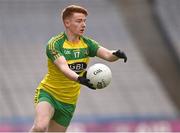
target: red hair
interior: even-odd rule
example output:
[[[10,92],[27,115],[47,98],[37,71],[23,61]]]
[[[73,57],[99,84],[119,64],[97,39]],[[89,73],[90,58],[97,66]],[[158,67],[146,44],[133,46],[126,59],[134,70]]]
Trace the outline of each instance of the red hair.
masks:
[[[83,7],[75,5],[71,5],[67,7],[62,11],[61,15],[62,13],[62,19],[63,21],[67,18],[72,16],[74,12],[75,13],[82,13],[87,16],[88,15],[88,11]]]

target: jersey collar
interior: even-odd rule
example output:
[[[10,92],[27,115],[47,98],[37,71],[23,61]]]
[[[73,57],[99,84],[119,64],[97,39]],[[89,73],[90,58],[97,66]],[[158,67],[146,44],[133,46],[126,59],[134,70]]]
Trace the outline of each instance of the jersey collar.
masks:
[[[66,40],[69,41],[67,36],[64,30],[63,34]],[[82,36],[80,36],[80,41],[82,38]]]

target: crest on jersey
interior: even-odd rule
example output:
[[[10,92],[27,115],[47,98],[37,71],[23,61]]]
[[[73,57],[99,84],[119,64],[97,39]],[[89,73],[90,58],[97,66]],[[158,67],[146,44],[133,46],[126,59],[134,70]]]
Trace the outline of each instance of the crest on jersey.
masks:
[[[85,50],[84,51],[84,55],[88,55],[88,53],[89,53],[87,49]]]

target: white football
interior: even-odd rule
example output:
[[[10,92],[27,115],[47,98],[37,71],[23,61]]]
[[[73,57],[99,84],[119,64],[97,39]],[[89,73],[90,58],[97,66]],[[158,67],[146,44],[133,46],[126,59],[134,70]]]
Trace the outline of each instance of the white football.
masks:
[[[100,89],[104,88],[110,84],[112,78],[112,74],[110,68],[107,66],[103,64],[99,63],[95,64],[91,66],[88,68],[86,77],[91,81],[89,82],[93,84],[93,87],[97,88],[95,89]]]

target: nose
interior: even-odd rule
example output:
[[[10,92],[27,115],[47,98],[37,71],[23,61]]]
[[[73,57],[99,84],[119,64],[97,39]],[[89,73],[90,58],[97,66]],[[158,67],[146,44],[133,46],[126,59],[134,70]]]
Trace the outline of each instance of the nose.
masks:
[[[84,28],[86,27],[86,23],[84,21],[82,24],[83,29]]]

